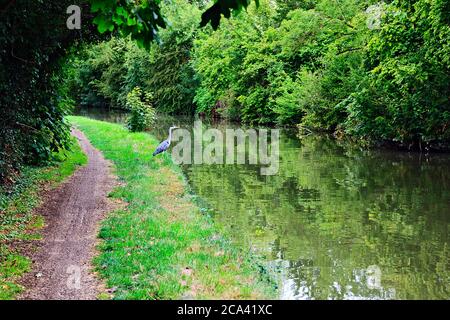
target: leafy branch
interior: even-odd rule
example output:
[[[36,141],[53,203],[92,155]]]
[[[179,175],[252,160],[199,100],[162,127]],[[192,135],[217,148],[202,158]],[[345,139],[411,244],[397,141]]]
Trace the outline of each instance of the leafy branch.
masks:
[[[167,23],[165,19],[162,15],[160,6],[161,0],[90,0],[91,4],[91,11],[97,14],[93,21],[97,26],[99,33],[112,32],[117,29],[123,36],[131,35],[131,37],[137,41],[138,45],[147,49],[150,47],[152,41],[157,38],[159,28],[166,28]],[[222,15],[226,18],[230,17],[232,13],[238,13],[244,8],[248,7],[252,0],[216,0],[214,4],[203,13],[200,25],[200,27],[205,27],[209,22],[214,30],[218,29]],[[255,0],[257,6],[260,0]]]

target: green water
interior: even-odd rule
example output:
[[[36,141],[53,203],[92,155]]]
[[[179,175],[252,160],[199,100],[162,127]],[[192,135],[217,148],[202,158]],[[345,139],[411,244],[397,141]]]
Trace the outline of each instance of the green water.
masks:
[[[422,155],[415,153],[384,151],[363,151],[350,145],[326,138],[313,135],[300,139],[293,130],[281,130],[279,173],[273,176],[262,176],[258,166],[242,165],[193,165],[183,167],[194,192],[212,209],[215,222],[225,228],[234,242],[245,250],[251,250],[265,257],[268,268],[273,271],[280,283],[280,299],[450,299],[450,155]],[[185,128],[192,128],[192,120],[163,117],[152,133],[165,140],[169,125],[178,124]],[[111,121],[123,121],[103,115],[93,115],[89,116]],[[222,129],[233,126],[221,123],[205,125]]]

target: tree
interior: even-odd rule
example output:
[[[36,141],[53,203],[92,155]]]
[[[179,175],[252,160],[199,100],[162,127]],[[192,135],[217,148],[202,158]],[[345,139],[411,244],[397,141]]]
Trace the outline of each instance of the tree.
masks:
[[[53,151],[67,147],[69,139],[69,129],[63,118],[70,108],[63,91],[59,90],[61,59],[75,43],[99,38],[92,28],[92,22],[96,23],[99,33],[116,30],[123,35],[130,35],[142,47],[149,48],[160,28],[166,27],[167,23],[161,13],[160,0],[139,1],[135,0],[87,0],[80,3],[84,12],[92,11],[96,16],[84,15],[81,30],[69,30],[66,25],[66,9],[74,3],[68,0],[54,1],[41,1],[9,0],[3,2],[0,8],[0,58],[2,67],[0,71],[0,149],[0,181],[14,183],[14,175],[23,163],[41,163],[50,159]],[[219,0],[205,13],[204,24],[212,20],[214,27],[222,14],[228,17],[230,12],[239,10],[249,3],[242,0]]]
[[[100,34],[108,31],[112,32],[116,29],[124,36],[130,35],[141,46],[145,48],[149,48],[153,40],[158,37],[158,31],[167,26],[167,22],[161,12],[161,0],[150,0],[146,1],[128,0],[120,0],[116,1],[106,0],[91,0],[91,11],[97,14],[93,21],[98,27]],[[214,4],[203,13],[200,26],[203,27],[210,23],[214,30],[218,29],[222,15],[228,18],[233,14],[240,12],[243,8],[247,8],[252,0],[216,0]],[[258,5],[260,0],[255,0]]]
[[[348,131],[352,134],[368,136],[375,139],[393,140],[410,145],[414,144],[420,148],[422,144],[439,140],[448,140],[450,136],[450,23],[450,0],[398,0],[385,7],[380,31],[374,33],[368,44],[367,51],[368,56],[367,65],[370,76],[367,86],[354,95],[354,101],[347,122]]]
[[[68,126],[64,123],[64,116],[68,110],[68,106],[57,88],[58,77],[56,73],[60,65],[60,58],[66,53],[66,49],[82,37],[87,40],[93,39],[91,23],[83,22],[82,31],[68,30],[66,23],[67,16],[66,8],[73,3],[67,0],[47,2],[38,1],[10,0],[0,8],[0,59],[1,63],[0,76],[0,141],[0,180],[7,183],[14,183],[14,177],[22,163],[39,163],[49,159],[53,151],[67,146],[69,134]]]

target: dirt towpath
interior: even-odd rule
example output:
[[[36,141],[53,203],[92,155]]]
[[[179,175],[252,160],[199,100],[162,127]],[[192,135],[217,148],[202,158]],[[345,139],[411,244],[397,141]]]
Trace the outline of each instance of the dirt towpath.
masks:
[[[99,223],[106,213],[112,210],[113,206],[107,197],[116,182],[110,172],[110,163],[104,159],[101,153],[93,147],[84,135],[79,130],[73,130],[72,134],[77,138],[83,150],[88,155],[88,164],[77,170],[71,178],[58,188],[48,193],[45,198],[44,204],[37,210],[45,217],[46,223],[43,239],[38,251],[32,256],[33,262],[33,270],[24,278],[23,283],[27,289],[19,299],[61,299],[65,300],[78,299],[86,300],[95,299],[101,288],[101,284],[93,273],[91,262],[95,252]]]

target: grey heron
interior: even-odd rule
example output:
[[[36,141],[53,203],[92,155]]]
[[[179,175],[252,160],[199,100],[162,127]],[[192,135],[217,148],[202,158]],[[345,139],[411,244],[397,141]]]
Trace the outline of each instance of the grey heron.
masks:
[[[172,135],[172,130],[180,128],[176,126],[172,126],[169,130],[169,136],[167,140],[165,140],[159,144],[159,145],[153,153],[153,156],[155,156],[167,150],[169,147],[171,143]]]

